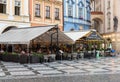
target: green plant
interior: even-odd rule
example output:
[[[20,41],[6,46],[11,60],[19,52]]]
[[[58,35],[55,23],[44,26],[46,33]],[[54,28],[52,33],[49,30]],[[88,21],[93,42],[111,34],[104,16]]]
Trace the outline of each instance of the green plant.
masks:
[[[12,55],[19,55],[17,53],[13,52],[12,51]]]
[[[39,56],[37,57],[43,58],[44,57],[42,53],[34,53],[36,52],[32,53],[34,56]]]
[[[5,55],[8,55],[8,52],[4,52],[1,54]]]

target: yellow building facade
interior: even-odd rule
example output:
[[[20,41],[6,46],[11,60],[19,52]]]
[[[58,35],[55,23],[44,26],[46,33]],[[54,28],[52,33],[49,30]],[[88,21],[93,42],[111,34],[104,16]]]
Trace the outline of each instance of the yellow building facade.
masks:
[[[30,26],[29,15],[29,0],[0,0],[0,33],[2,33],[12,28],[17,27],[15,28],[29,27]]]
[[[59,27],[62,31],[63,29],[63,11],[62,7],[63,9],[62,4],[62,0],[30,0],[30,16],[31,26],[40,26],[53,25],[58,24]]]

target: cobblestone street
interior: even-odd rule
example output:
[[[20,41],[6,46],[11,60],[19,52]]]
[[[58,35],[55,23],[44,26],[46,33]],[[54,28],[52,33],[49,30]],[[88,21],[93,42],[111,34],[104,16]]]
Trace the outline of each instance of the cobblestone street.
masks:
[[[69,76],[73,75],[71,76],[78,75],[95,75],[104,74],[102,75],[107,74],[119,74],[120,72],[120,58],[118,57],[109,57],[109,58],[93,59],[76,60],[72,61],[59,61],[47,63],[39,64],[41,63],[33,64],[22,64],[9,62],[5,62],[1,61],[0,64],[0,78],[11,77],[18,78],[22,76],[23,77],[28,77],[32,76],[33,78],[33,76],[37,77],[41,76],[40,77],[48,76],[46,77],[57,76]]]
[[[1,70],[0,75],[1,77],[10,76],[8,75],[16,76],[37,75],[51,75],[72,74],[94,74],[99,73],[97,74],[102,73],[115,73],[120,71],[120,63],[117,61],[120,61],[120,58],[102,58],[104,59],[94,60],[96,59],[87,60],[71,61],[64,61],[60,62],[62,61],[48,63],[40,64],[21,64],[17,63],[3,62],[0,63],[0,72]]]

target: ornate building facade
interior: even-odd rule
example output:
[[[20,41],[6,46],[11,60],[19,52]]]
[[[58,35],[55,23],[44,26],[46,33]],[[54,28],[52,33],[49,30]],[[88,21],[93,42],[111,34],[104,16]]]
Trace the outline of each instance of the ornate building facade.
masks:
[[[62,31],[63,29],[63,15],[62,11],[63,13],[62,4],[62,0],[29,0],[30,2],[30,16],[31,26],[40,26],[53,25],[58,24],[59,27]]]
[[[94,14],[93,13],[94,12],[90,12],[92,13],[92,17],[93,18],[97,20],[99,23],[100,24],[96,24],[100,26],[97,28],[101,30],[99,30],[100,32],[107,41],[112,44],[112,48],[116,50],[118,52],[120,52],[120,47],[119,49],[120,43],[120,27],[119,29],[120,25],[120,21],[119,23],[120,17],[120,8],[118,7],[120,7],[119,3],[120,5],[120,0],[91,0],[93,5],[95,5],[91,7],[96,11],[94,11],[95,13],[98,9],[98,8],[102,11],[99,11],[103,14],[100,14],[96,13],[96,19]],[[90,19],[92,20],[94,19],[92,19]]]
[[[12,28],[17,27],[15,28],[24,27],[29,27],[30,25],[29,16],[29,12],[28,5],[29,7],[28,3],[29,4],[28,0],[0,0],[0,34]]]
[[[91,11],[90,4],[90,0],[64,0],[64,31],[80,30],[82,30],[89,29],[91,24],[90,23],[90,9]]]

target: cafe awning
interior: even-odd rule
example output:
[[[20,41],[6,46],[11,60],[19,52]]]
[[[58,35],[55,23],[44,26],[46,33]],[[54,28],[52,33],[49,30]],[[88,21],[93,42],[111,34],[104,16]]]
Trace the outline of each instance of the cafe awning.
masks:
[[[86,40],[103,40],[102,36],[98,33],[97,34],[96,30],[92,30],[94,29],[90,30],[86,30],[76,31],[65,32],[66,35],[70,37],[73,41],[75,41],[79,40],[84,37]]]
[[[12,29],[0,35],[0,44],[28,44],[33,40],[37,42],[49,42],[50,44],[51,39],[51,35],[53,32],[54,34],[52,38],[53,38],[53,42],[56,41],[56,37],[57,37],[56,35],[57,33],[54,33],[54,32],[56,28],[55,25],[51,25],[51,26],[36,27],[21,28]],[[62,42],[71,43],[74,41],[58,29],[58,39],[58,43],[59,41]]]

